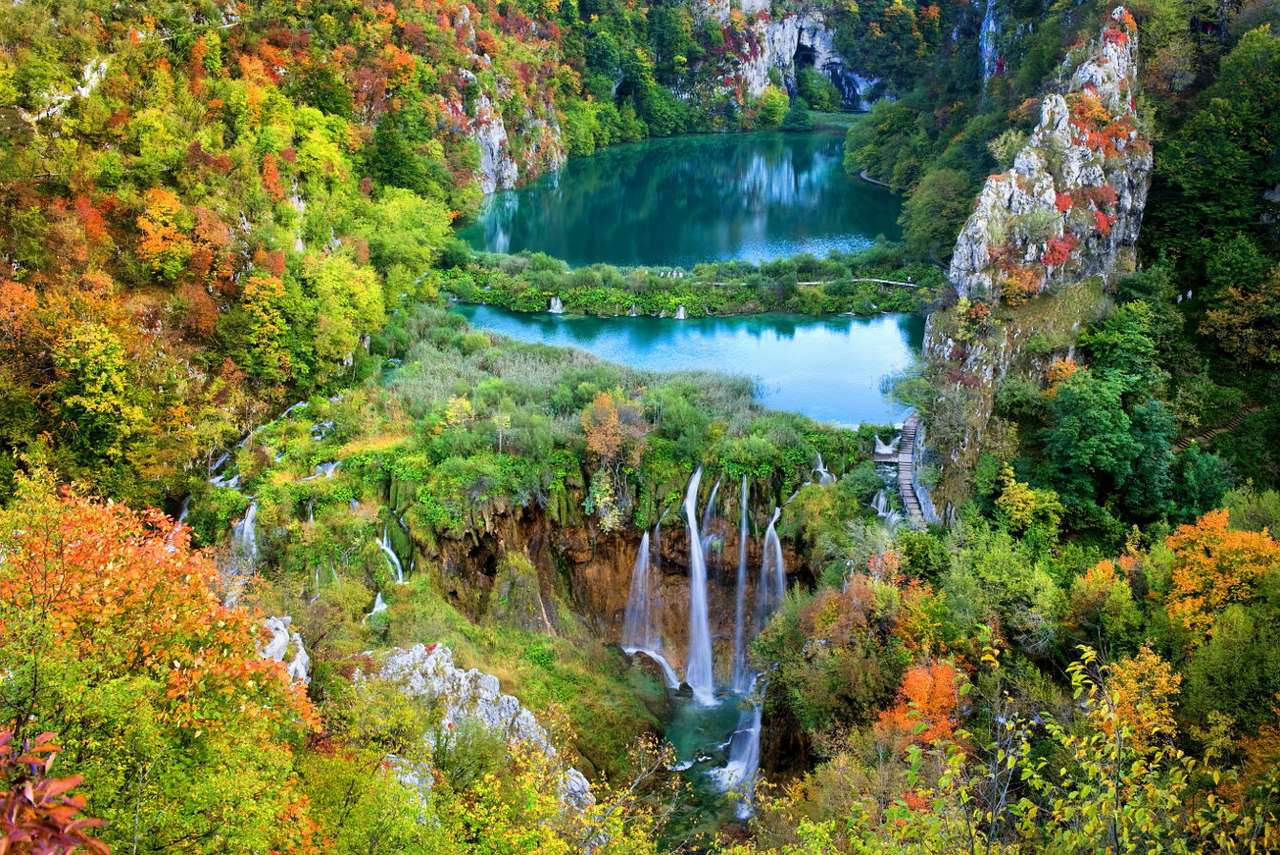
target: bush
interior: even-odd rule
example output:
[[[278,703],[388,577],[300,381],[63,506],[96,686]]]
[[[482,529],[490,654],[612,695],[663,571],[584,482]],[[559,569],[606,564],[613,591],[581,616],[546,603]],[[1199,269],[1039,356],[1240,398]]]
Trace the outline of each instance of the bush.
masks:
[[[784,131],[806,131],[812,128],[812,120],[809,114],[808,104],[802,98],[797,98],[792,101],[791,105],[782,122],[781,127]]]
[[[788,112],[789,100],[785,91],[776,86],[769,86],[762,93],[756,105],[758,125],[763,128],[772,128],[780,126]]]

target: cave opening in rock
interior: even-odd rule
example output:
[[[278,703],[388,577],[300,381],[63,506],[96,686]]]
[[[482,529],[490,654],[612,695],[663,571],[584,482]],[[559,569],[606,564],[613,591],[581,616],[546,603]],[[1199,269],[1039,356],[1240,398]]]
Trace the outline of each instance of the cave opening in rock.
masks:
[[[798,44],[793,59],[794,68],[798,71],[804,68],[813,68],[816,64],[816,52],[812,46],[802,44]]]

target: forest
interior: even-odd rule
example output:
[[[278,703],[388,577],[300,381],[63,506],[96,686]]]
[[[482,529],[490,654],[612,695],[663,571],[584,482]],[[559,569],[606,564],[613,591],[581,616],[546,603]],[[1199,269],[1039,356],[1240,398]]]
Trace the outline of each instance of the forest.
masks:
[[[1280,28],[1275,0],[989,0],[976,4],[917,0],[386,0],[379,2],[0,0],[0,853],[714,853],[718,854],[1280,852]],[[607,148],[698,134],[833,134],[841,136],[840,181],[884,183],[900,199],[901,240],[870,235],[864,250],[679,265],[572,264],[541,251],[489,252],[460,236],[499,197]],[[465,321],[457,302],[610,321],[741,316],[912,318],[925,328],[914,364],[882,382],[904,421],[839,425],[763,406],[753,378],[615,364],[578,350],[514,340]]]

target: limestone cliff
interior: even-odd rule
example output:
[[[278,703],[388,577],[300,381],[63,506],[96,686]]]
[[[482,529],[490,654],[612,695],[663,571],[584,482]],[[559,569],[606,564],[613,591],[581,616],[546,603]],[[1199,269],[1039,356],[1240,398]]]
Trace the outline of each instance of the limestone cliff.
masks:
[[[519,116],[506,116],[493,105],[508,99],[515,82],[497,78],[490,91],[481,86],[479,76],[466,68],[458,68],[460,89],[480,88],[480,92],[469,104],[458,102],[445,104],[445,111],[455,130],[470,137],[479,147],[480,160],[476,175],[483,193],[510,188],[545,171],[559,169],[566,157],[555,109],[549,93],[540,101],[535,101]],[[472,66],[483,70],[492,67],[491,59],[478,44],[470,7],[462,5],[451,23],[461,42],[472,51]]]
[[[765,0],[710,0],[695,6],[701,16],[725,23],[736,10],[748,20],[741,51],[728,54],[721,59],[718,78],[723,88],[734,88],[740,84],[748,96],[759,97],[770,83],[770,73],[776,69],[789,92],[795,93],[797,72],[803,67],[812,67],[832,81],[840,91],[845,107],[857,109],[870,109],[869,93],[879,80],[872,74],[852,68],[836,50],[834,27],[820,8],[809,8],[775,17],[770,13],[770,3]]]
[[[931,434],[945,471],[941,497],[954,501],[964,496],[966,477],[991,426],[996,390],[1011,372],[1021,371],[1037,381],[1053,357],[1070,351],[1078,327],[1097,310],[1101,293],[1082,285],[1093,280],[1107,286],[1117,273],[1132,268],[1152,167],[1152,153],[1136,112],[1137,66],[1136,26],[1124,7],[1115,8],[1095,43],[1072,53],[1061,70],[1058,91],[1047,94],[1041,102],[1039,122],[1014,159],[1011,171],[989,176],[957,240],[948,275],[959,303],[929,317],[923,354],[942,391],[928,414]],[[1035,336],[1037,352],[1026,353],[1026,345]]]

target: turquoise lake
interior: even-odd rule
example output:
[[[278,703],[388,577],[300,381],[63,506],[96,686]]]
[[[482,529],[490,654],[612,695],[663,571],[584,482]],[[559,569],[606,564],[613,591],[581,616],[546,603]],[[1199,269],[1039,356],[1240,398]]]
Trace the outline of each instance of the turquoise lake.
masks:
[[[905,411],[881,391],[882,380],[909,367],[918,353],[923,335],[923,319],[908,314],[889,314],[868,318],[772,314],[680,320],[657,318],[603,318],[518,313],[490,306],[460,305],[456,308],[473,326],[521,340],[582,349],[604,359],[641,370],[659,371],[702,370],[749,377],[757,380],[759,401],[767,407],[801,413],[811,418],[847,426],[863,423],[883,424],[901,421]]]
[[[628,266],[691,266],[699,262],[730,260],[764,261],[808,252],[822,257],[832,250],[853,251],[869,246],[878,235],[899,239],[900,198],[886,190],[845,174],[842,165],[843,134],[833,130],[793,134],[778,132],[681,137],[616,146],[591,156],[569,160],[565,167],[516,190],[496,193],[487,198],[479,218],[459,233],[475,249],[498,252],[543,251],[576,266],[599,262]]]

